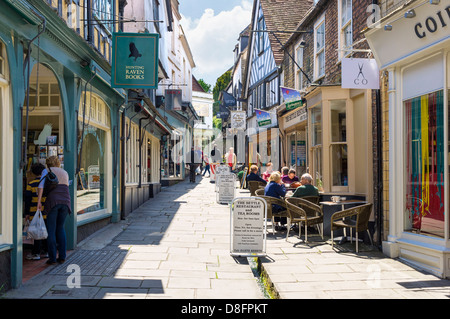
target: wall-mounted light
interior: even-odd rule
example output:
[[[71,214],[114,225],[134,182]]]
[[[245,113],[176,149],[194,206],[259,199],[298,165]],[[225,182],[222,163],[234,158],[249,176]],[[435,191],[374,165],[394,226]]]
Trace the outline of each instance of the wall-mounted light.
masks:
[[[407,11],[404,16],[406,18],[414,18],[416,15],[414,9],[410,9],[412,10]]]
[[[436,5],[440,4],[440,0],[431,0],[428,2],[432,5]]]
[[[302,48],[306,46],[306,43],[303,39],[301,42],[300,40],[299,47],[303,47]]]
[[[391,31],[393,27],[391,26],[393,25],[385,25],[384,30],[387,31]]]

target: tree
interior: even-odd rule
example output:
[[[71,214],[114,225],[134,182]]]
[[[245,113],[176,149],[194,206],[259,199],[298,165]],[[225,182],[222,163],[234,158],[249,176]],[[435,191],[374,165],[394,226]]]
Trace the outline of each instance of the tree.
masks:
[[[205,92],[210,93],[211,87],[211,85],[206,83],[203,79],[199,79],[198,82]]]
[[[219,104],[218,100],[219,98],[220,92],[226,89],[231,80],[231,70],[227,71],[219,77],[216,81],[216,83],[213,89],[213,94],[214,102],[215,100],[213,111],[215,115],[219,110]]]

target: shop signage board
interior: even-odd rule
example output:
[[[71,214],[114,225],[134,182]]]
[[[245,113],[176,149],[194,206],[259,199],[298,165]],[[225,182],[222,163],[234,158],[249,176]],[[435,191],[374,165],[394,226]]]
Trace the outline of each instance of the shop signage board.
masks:
[[[246,128],[246,112],[244,111],[232,111],[231,114],[231,127],[232,129],[245,130]]]
[[[379,89],[380,87],[379,69],[377,63],[375,59],[344,58],[342,61],[342,88],[351,89]]]
[[[127,33],[118,32],[113,33],[112,44],[112,61],[111,86],[115,88],[133,88],[154,89],[158,89],[158,70],[159,34],[141,33]]]
[[[234,256],[261,257],[266,256],[266,242],[267,226],[266,222],[267,216],[267,203],[263,198],[257,197],[241,197],[234,200],[231,205],[231,209],[230,250],[230,254]]]
[[[292,113],[284,117],[284,124],[285,128],[287,128],[291,126],[302,122],[307,120],[307,113],[306,106],[304,107],[302,107],[296,110]]]
[[[165,105],[168,110],[177,111],[181,111],[182,109],[182,90],[180,89],[168,89],[166,90],[165,91]]]
[[[272,124],[270,113],[265,111],[260,110],[256,109],[258,110],[255,110],[257,121],[259,127],[266,126]]]
[[[218,176],[223,175],[221,174],[226,174],[230,173],[230,168],[228,165],[220,164],[216,164],[214,172],[214,179],[216,183],[215,191],[218,192]]]
[[[296,90],[288,88],[282,87],[281,86],[281,90],[283,95],[284,102],[286,106],[286,110],[289,111],[297,108],[303,106],[303,101],[300,92]]]
[[[217,181],[216,185],[218,185],[217,202],[221,204],[229,204],[233,201],[235,197],[236,175],[232,173],[227,173],[225,174],[219,174],[217,177]]]

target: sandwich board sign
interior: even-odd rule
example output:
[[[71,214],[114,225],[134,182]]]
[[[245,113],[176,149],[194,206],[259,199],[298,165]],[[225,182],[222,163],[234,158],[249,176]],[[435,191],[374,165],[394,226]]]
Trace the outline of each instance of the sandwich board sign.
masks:
[[[223,204],[229,204],[234,200],[235,196],[235,188],[236,175],[228,172],[228,173],[224,174],[224,173],[217,175],[217,181],[216,186],[218,186],[217,201],[218,203]]]
[[[113,33],[112,44],[112,58],[111,81],[111,87],[116,88],[133,88],[154,89],[158,89],[159,34],[143,33],[129,33],[118,32]]]
[[[266,256],[266,248],[267,226],[266,222],[267,216],[267,203],[263,198],[257,197],[241,197],[235,199],[232,203],[230,208],[231,212],[230,249],[230,254],[233,256],[248,257],[262,257]]]

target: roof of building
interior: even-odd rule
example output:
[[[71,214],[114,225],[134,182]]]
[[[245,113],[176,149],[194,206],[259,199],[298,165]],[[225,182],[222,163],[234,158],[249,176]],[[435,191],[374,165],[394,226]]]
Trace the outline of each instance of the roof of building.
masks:
[[[196,76],[192,75],[192,91],[200,92],[205,93],[207,93],[199,83],[195,77]]]
[[[296,30],[299,23],[314,3],[312,0],[260,0],[263,12],[267,30],[270,31],[291,31]],[[275,35],[269,31],[269,39],[274,56],[276,64],[280,65],[284,58],[284,53],[282,50],[282,45],[288,40],[292,33],[275,33]],[[276,39],[280,40],[281,44]]]

